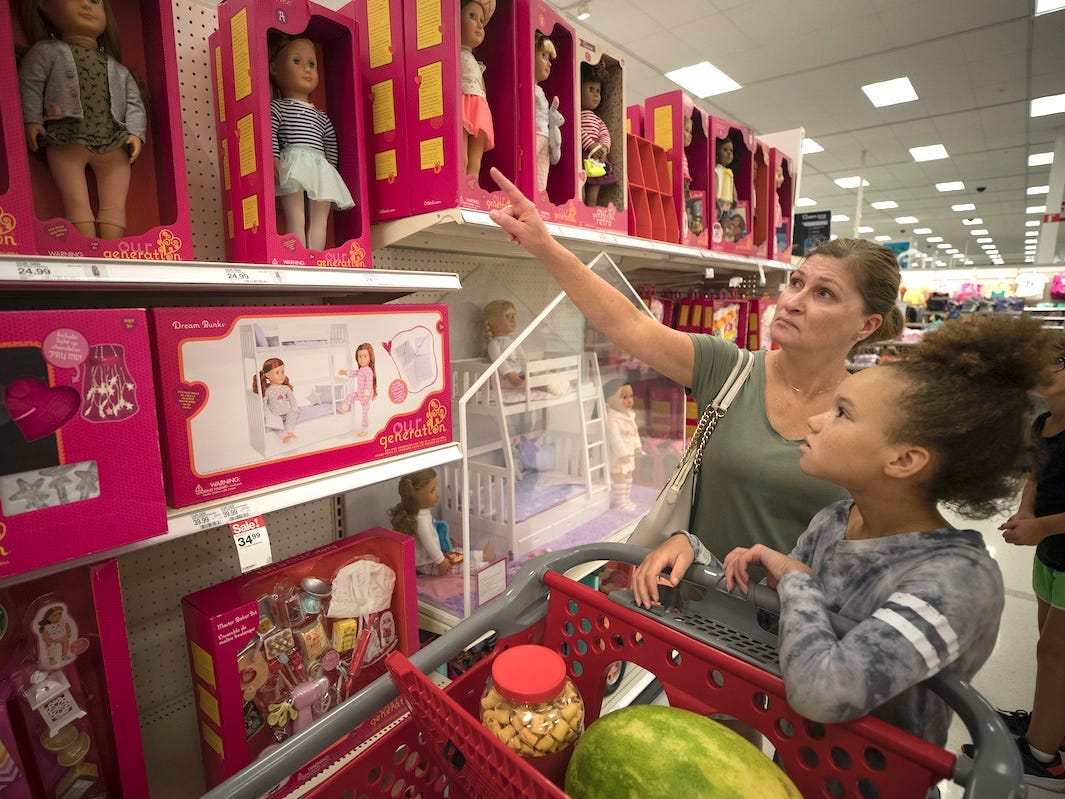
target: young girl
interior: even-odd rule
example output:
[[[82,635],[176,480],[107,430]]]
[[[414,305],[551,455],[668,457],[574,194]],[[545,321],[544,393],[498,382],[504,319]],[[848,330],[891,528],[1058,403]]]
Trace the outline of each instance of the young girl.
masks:
[[[483,312],[483,320],[486,358],[494,362],[511,343],[512,335],[516,328],[516,308],[512,302],[500,299],[491,301],[485,305]],[[524,384],[526,357],[520,345],[500,366],[500,373],[510,387],[517,388]]]
[[[799,713],[817,722],[844,722],[870,713],[937,745],[945,745],[951,713],[946,704],[919,683],[946,668],[968,681],[986,660],[994,645],[1005,596],[1001,576],[978,531],[952,529],[939,513],[939,503],[980,518],[993,514],[1001,500],[1012,496],[1027,473],[1029,390],[1045,381],[1056,347],[1052,333],[1033,319],[990,316],[944,323],[904,360],[849,375],[836,390],[833,410],[809,418],[807,436],[799,451],[804,473],[846,488],[852,497],[819,511],[788,556],[760,544],[733,549],[724,559],[726,586],[748,589],[750,565],[762,566],[780,597],[780,663],[790,705]],[[693,559],[709,560],[698,540],[680,533],[662,545],[634,575],[636,600],[647,607],[657,599],[657,575],[669,567],[673,586]],[[856,626],[839,639],[829,623],[829,611],[857,621]]]
[[[537,30],[535,34],[534,76],[535,82],[535,104],[534,111],[536,148],[535,153],[536,185],[537,191],[546,191],[550,167],[552,162],[549,147],[551,109],[541,84],[550,76],[553,61],[557,56],[557,51],[552,41],[544,34]],[[557,107],[557,97],[555,103]]]
[[[147,112],[134,77],[121,63],[116,24],[107,0],[89,3],[72,0],[28,0],[25,4],[26,31],[34,43],[19,64],[19,76],[26,140],[32,153],[45,146],[48,164],[66,217],[83,236],[112,240],[126,235],[126,205],[132,165],[139,156],[146,136]],[[99,203],[96,215],[92,210],[85,168],[94,173]]]
[[[634,393],[631,385],[620,378],[609,381],[604,387],[607,408],[606,417],[606,428],[612,488],[611,493],[611,506],[626,511],[634,510],[637,506],[631,500],[631,491],[635,466],[635,457],[643,452],[634,410]]]
[[[288,232],[293,233],[304,247],[315,250],[325,250],[328,217],[332,204],[342,210],[353,207],[354,201],[343,179],[336,169],[338,162],[337,135],[329,117],[313,105],[310,97],[319,84],[318,62],[314,43],[309,38],[284,36],[273,43],[269,65],[270,78],[277,95],[271,101],[271,116],[274,176]],[[309,213],[305,219],[305,199]]]
[[[278,433],[283,444],[296,438],[294,429],[299,416],[299,411],[293,385],[286,374],[283,361],[278,358],[267,358],[258,374],[253,376],[252,391],[259,394],[261,387],[264,404],[268,413],[280,417],[284,428]]]
[[[358,369],[352,372],[345,370],[340,370],[339,375],[344,376],[350,376],[353,380],[353,391],[349,393],[344,402],[337,410],[342,413],[349,411],[356,400],[360,402],[362,409],[362,415],[360,435],[367,435],[369,431],[369,414],[371,401],[377,397],[377,382],[374,351],[372,345],[368,343],[363,343],[357,346],[355,353]]]
[[[618,179],[607,159],[611,149],[612,141],[607,125],[597,112],[601,102],[603,83],[606,71],[602,64],[594,65],[582,61],[580,66],[581,78],[581,138],[583,159],[602,163],[606,169],[606,174],[599,176],[587,176],[584,188],[584,203],[589,206],[597,206],[600,186],[616,183]]]
[[[455,566],[463,561],[462,555],[454,550],[443,522],[438,523],[433,520],[431,511],[438,504],[437,475],[433,469],[427,468],[401,478],[398,487],[400,502],[389,511],[390,525],[397,531],[414,537],[416,570],[418,574],[428,576],[443,576],[451,574]],[[493,560],[490,544],[482,552],[471,552],[471,568],[476,571]]]
[[[460,21],[461,43],[460,57],[462,88],[462,109],[466,148],[466,174],[476,176],[480,172],[483,153],[494,148],[494,126],[490,108],[487,102],[483,74],[485,66],[475,58],[472,51],[483,42],[485,35],[484,29],[495,10],[495,0],[466,0],[460,6]]]
[[[716,139],[715,181],[718,219],[724,223],[724,215],[735,207],[737,199],[734,177],[732,166],[735,160],[734,145],[730,138],[726,137]]]

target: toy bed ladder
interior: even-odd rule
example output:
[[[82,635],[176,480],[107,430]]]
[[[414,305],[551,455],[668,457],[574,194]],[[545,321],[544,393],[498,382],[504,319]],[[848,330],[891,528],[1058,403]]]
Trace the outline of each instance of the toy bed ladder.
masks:
[[[587,373],[587,380],[579,378],[577,387],[581,417],[581,437],[585,461],[586,490],[589,496],[596,485],[605,486],[609,484],[606,446],[605,407],[598,361],[594,353],[585,353],[585,362]],[[590,395],[586,389],[590,386]]]

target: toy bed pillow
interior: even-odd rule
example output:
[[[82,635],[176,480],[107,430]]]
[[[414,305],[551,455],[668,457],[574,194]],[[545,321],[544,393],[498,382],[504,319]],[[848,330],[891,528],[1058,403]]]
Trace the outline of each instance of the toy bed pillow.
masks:
[[[521,468],[525,471],[545,472],[552,471],[556,468],[556,456],[554,443],[543,438],[521,435],[515,442],[515,448]]]
[[[253,330],[255,342],[255,346],[258,348],[265,348],[269,346],[267,338],[262,328],[258,323],[253,323]]]
[[[327,384],[325,385],[315,385],[313,390],[307,396],[307,400],[309,405],[317,405],[331,403],[334,399],[333,387]]]
[[[269,412],[264,412],[264,426],[267,430],[274,431],[279,431],[284,430],[284,422],[279,414],[273,414]]]

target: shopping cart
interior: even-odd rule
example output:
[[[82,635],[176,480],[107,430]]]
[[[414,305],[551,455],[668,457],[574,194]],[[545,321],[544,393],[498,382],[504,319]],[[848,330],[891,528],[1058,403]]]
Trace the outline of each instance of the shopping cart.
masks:
[[[394,655],[388,663],[392,676],[382,677],[298,735],[206,794],[205,799],[260,797],[401,692],[413,712],[308,794],[318,799],[359,796],[369,799],[454,799],[509,796],[531,799],[563,798],[565,794],[485,731],[478,720],[479,699],[492,665],[489,656],[442,691],[424,677],[490,631],[498,636],[495,653],[518,643],[537,641],[561,653],[585,703],[587,725],[600,715],[606,671],[618,659],[632,662],[657,675],[670,705],[701,713],[727,713],[757,727],[775,748],[778,759],[805,798],[922,799],[939,780],[950,779],[965,787],[964,796],[973,799],[1021,799],[1027,796],[1018,753],[996,711],[965,682],[944,673],[929,680],[927,684],[955,710],[971,734],[978,753],[975,760],[959,757],[870,716],[844,724],[817,724],[798,715],[788,706],[778,666],[775,635],[759,624],[759,615],[779,610],[776,592],[756,585],[747,597],[723,591],[723,572],[695,564],[685,576],[690,585],[684,601],[668,601],[651,612],[636,607],[628,590],[606,595],[565,577],[562,572],[589,562],[611,560],[638,564],[648,550],[627,544],[602,543],[544,555],[527,562],[503,595],[406,660]]]

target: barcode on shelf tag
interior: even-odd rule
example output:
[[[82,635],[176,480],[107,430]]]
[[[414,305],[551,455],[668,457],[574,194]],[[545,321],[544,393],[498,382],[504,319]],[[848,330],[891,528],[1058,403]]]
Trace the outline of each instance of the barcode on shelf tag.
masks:
[[[269,538],[264,519],[261,515],[230,522],[230,526],[236,547],[242,573],[272,563],[272,555]]]

